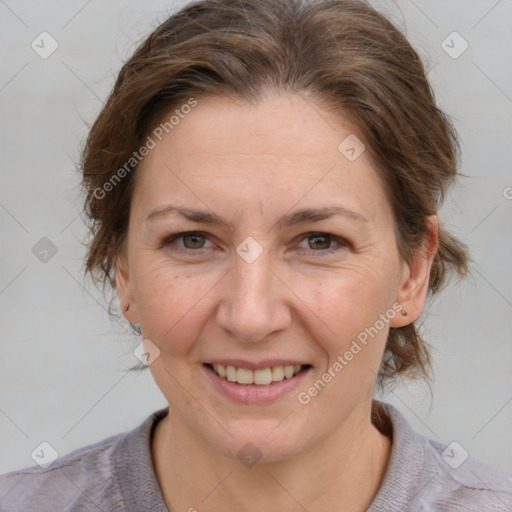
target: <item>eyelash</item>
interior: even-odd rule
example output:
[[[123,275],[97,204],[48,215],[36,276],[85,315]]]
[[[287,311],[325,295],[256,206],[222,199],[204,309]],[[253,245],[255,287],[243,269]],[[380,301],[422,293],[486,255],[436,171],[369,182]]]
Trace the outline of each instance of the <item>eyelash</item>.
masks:
[[[306,251],[320,257],[332,254],[340,250],[345,249],[349,246],[349,243],[345,240],[339,237],[323,232],[310,232],[301,236],[299,243],[309,238],[318,237],[324,237],[329,239],[330,241],[338,243],[338,247],[330,248],[328,249],[312,250]],[[198,231],[190,231],[186,232],[182,232],[169,235],[162,243],[162,247],[167,247],[177,240],[181,239],[185,236],[202,236],[208,239],[208,237],[206,233]],[[205,248],[194,249],[180,248],[177,250],[188,252],[201,252]]]

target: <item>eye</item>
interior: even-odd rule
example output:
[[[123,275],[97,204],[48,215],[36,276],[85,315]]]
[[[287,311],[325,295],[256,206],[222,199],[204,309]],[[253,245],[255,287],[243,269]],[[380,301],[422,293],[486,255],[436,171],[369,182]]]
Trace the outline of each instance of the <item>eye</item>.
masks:
[[[347,248],[349,244],[343,239],[327,233],[318,232],[302,234],[301,242],[308,241],[308,246],[315,248],[305,252],[318,256],[322,256],[336,252]],[[169,247],[173,250],[175,249],[179,251],[188,252],[199,252],[203,249],[207,249],[212,247],[205,247],[205,241],[209,240],[207,234],[200,232],[182,232],[169,235],[162,243],[162,247]],[[331,247],[332,242],[337,242],[337,246]],[[176,244],[180,239],[183,244]]]
[[[170,235],[170,236],[165,239],[162,245],[165,246],[169,246],[176,245],[175,242],[181,239],[184,245],[182,246],[178,246],[178,250],[182,250],[187,251],[187,250],[196,251],[204,248],[204,242],[207,238],[205,234],[201,232],[183,232]]]
[[[316,249],[310,250],[309,253],[315,253],[315,255],[321,256],[345,249],[349,244],[344,240],[331,234],[319,232],[314,233],[308,233],[302,236],[302,241],[307,240],[309,247],[316,247]],[[335,242],[339,245],[336,247],[331,247],[331,242]]]

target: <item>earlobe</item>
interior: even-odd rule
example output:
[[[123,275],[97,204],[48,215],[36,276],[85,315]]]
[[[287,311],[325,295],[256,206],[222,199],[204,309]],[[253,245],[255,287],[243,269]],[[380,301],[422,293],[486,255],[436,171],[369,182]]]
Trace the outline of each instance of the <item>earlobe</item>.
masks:
[[[116,277],[117,292],[124,318],[125,317],[130,323],[136,323],[139,321],[135,301],[132,282],[126,256],[117,256],[115,259],[114,266]]]
[[[410,262],[404,262],[400,286],[397,297],[397,302],[401,303],[401,314],[395,316],[390,323],[390,327],[401,327],[410,324],[418,319],[423,311],[429,288],[430,273],[435,255],[436,255],[438,246],[438,239],[439,221],[437,215],[431,215],[426,220],[426,224],[428,228],[428,233],[425,237],[423,245],[414,255]]]

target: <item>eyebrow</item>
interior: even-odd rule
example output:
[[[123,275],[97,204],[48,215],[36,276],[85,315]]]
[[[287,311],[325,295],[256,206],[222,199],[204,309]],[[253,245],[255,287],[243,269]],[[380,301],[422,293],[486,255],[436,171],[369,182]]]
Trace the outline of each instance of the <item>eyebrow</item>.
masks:
[[[341,206],[323,206],[316,208],[306,208],[282,215],[274,224],[281,227],[286,226],[288,227],[303,223],[321,221],[337,215],[342,215],[354,220],[367,223],[368,219],[360,213]],[[150,213],[145,221],[151,221],[171,213],[177,213],[186,219],[193,222],[214,225],[224,225],[232,228],[231,224],[220,216],[212,212],[191,209],[184,207],[179,207],[172,205],[166,205],[157,208]]]

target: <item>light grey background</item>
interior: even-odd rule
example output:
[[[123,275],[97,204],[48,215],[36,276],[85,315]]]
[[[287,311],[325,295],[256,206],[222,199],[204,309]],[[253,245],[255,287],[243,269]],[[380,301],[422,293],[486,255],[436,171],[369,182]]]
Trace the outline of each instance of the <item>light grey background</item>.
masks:
[[[60,454],[131,428],[166,402],[148,372],[127,374],[127,368],[136,362],[131,350],[140,341],[132,338],[126,325],[110,321],[100,292],[81,279],[86,230],[79,213],[81,206],[78,173],[74,170],[82,141],[114,82],[115,75],[138,41],[183,2],[146,1],[72,1],[0,0],[0,33],[2,37],[2,61],[0,69],[1,160],[0,217],[2,248],[0,255],[0,304],[2,336],[0,347],[0,473],[34,464],[30,454],[42,440],[50,443]],[[427,336],[435,348],[435,382],[432,402],[426,385],[409,383],[382,397],[398,406],[419,433],[446,443],[456,440],[473,456],[512,476],[512,290],[511,255],[512,173],[512,0],[479,0],[390,0],[375,2],[399,24],[429,63],[430,77],[440,104],[454,119],[462,140],[463,156],[461,169],[467,176],[449,196],[441,219],[471,247],[475,262],[472,279],[449,289],[432,304],[425,315]],[[43,30],[49,32],[60,47],[44,60],[30,46]],[[455,30],[469,43],[469,48],[455,60],[440,45]],[[42,237],[50,238],[58,252],[44,264],[31,250]],[[445,43],[460,51],[462,40],[452,35]]]

